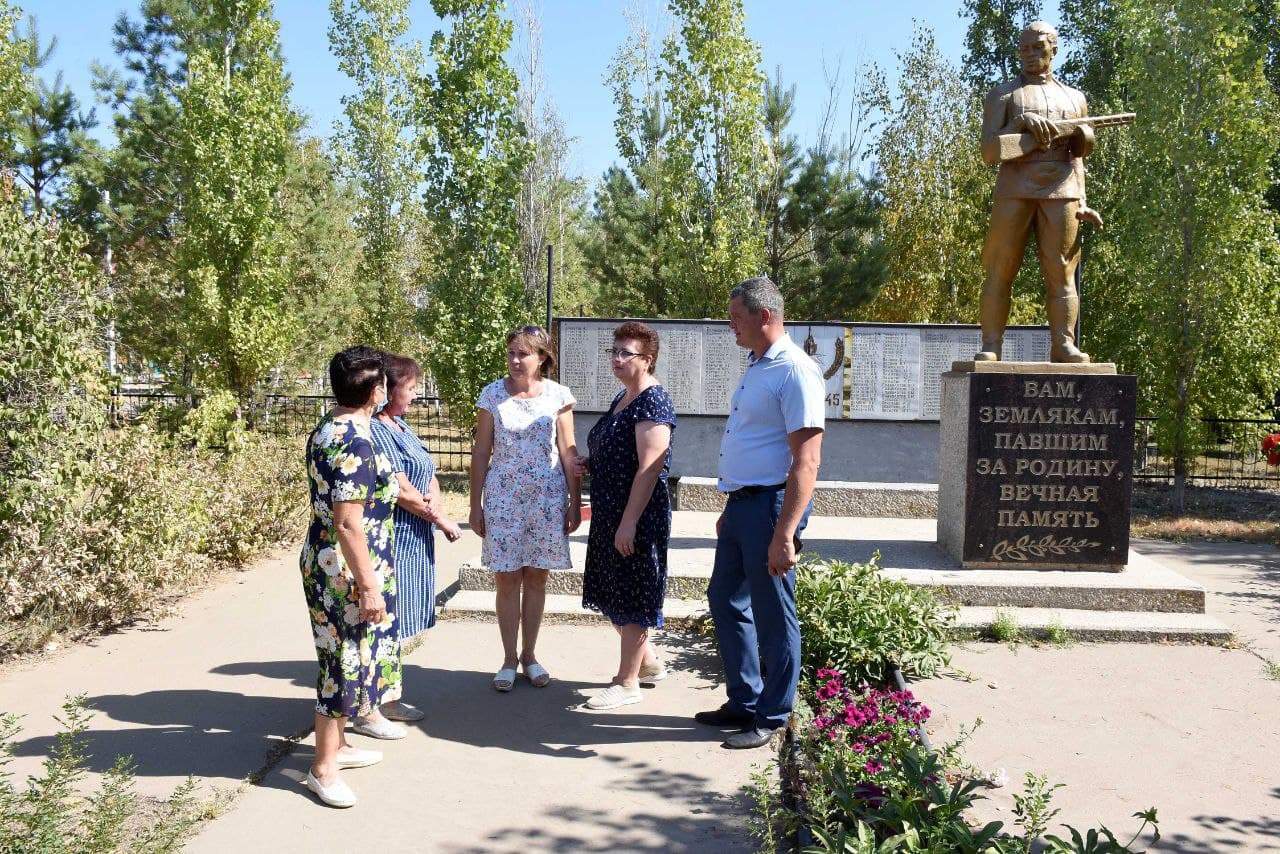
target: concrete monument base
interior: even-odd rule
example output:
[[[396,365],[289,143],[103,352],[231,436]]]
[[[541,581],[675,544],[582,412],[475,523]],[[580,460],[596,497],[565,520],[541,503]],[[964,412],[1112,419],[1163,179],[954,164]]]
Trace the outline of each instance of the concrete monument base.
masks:
[[[1117,375],[1113,363],[974,362],[956,362],[942,380],[937,537],[941,548],[964,568],[1119,571],[1128,558],[1134,418],[1136,409],[1136,377]]]

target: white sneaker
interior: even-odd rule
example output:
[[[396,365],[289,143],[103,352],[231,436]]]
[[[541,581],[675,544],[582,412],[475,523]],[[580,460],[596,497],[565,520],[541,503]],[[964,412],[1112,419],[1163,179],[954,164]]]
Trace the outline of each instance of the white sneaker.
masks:
[[[594,710],[607,710],[641,702],[643,698],[643,694],[638,687],[630,688],[617,684],[613,684],[589,699],[586,703],[587,707]]]
[[[642,665],[639,670],[638,675],[639,681],[647,683],[654,683],[664,680],[668,675],[668,671],[663,662],[659,661],[653,665]]]
[[[384,758],[381,751],[351,747],[344,749],[337,754],[337,766],[341,769],[349,769],[365,767],[379,763]]]
[[[356,796],[349,786],[339,778],[327,786],[323,785],[309,769],[305,782],[307,786],[324,804],[338,808],[348,808],[356,804]]]
[[[376,722],[363,718],[352,717],[352,731],[356,733],[374,738],[386,740],[398,740],[406,737],[408,733],[406,728],[384,718]]]

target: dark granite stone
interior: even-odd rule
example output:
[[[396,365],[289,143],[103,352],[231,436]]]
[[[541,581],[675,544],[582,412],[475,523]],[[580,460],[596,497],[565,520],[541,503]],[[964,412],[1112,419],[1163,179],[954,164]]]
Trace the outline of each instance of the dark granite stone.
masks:
[[[966,489],[963,558],[964,565],[1039,568],[1123,567],[1128,555],[1136,385],[1135,376],[1039,374],[972,374],[969,391],[968,472]]]

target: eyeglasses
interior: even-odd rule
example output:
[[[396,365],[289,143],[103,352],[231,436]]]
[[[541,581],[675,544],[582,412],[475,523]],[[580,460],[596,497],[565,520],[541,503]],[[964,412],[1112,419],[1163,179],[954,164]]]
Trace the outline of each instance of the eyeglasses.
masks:
[[[623,348],[606,348],[603,352],[611,358],[620,358],[623,362],[628,361],[637,356],[646,355],[646,354],[633,352]]]

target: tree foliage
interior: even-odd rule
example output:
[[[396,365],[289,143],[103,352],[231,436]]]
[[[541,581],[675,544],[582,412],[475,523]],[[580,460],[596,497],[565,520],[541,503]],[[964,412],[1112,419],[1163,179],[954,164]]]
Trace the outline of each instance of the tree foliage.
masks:
[[[884,242],[890,269],[889,278],[869,313],[874,320],[901,322],[975,322],[983,275],[980,258],[989,208],[992,177],[979,155],[981,99],[938,49],[931,29],[917,25],[911,48],[900,54],[897,92],[891,92],[880,75],[867,97],[886,120],[873,150],[885,200],[883,212]]]
[[[1089,302],[1106,308],[1088,315],[1097,351],[1140,376],[1144,409],[1158,416],[1163,446],[1174,449],[1177,498],[1185,486],[1187,462],[1208,439],[1199,425],[1199,416],[1259,416],[1280,381],[1280,287],[1278,283],[1276,218],[1264,198],[1271,181],[1270,165],[1280,133],[1276,99],[1263,70],[1268,47],[1252,37],[1249,0],[1121,0],[1113,5],[1120,39],[1114,92],[1140,114],[1130,134],[1106,139],[1115,159],[1108,196],[1109,228],[1096,239],[1090,257]]]
[[[414,288],[419,272],[411,246],[420,216],[415,192],[421,173],[422,154],[411,119],[412,86],[423,60],[421,44],[405,38],[409,27],[408,0],[330,0],[333,23],[329,31],[331,48],[339,60],[339,68],[354,81],[356,92],[342,98],[346,123],[338,128],[336,142],[343,171],[355,182],[359,201],[356,220],[364,243],[359,275],[375,285],[375,293],[360,329],[360,340],[396,352],[419,351]]]
[[[449,23],[449,32],[436,31],[429,48],[436,70],[423,79],[416,99],[415,118],[427,131],[423,138],[426,161],[424,206],[431,239],[438,252],[431,282],[428,323],[431,346],[428,359],[442,396],[460,420],[474,419],[474,403],[484,385],[502,374],[504,335],[522,314],[517,201],[521,174],[532,153],[517,112],[517,77],[504,58],[512,39],[513,24],[501,17],[501,0],[432,0],[435,13]]]
[[[191,331],[200,360],[196,367],[207,382],[244,395],[287,355],[298,329],[296,319],[278,310],[288,287],[282,262],[285,246],[278,191],[285,174],[291,135],[297,123],[287,104],[288,84],[279,50],[278,24],[271,13],[271,0],[202,0],[200,37],[183,40],[188,67],[186,84],[178,93],[179,118],[174,133],[173,159],[178,165],[177,181],[181,200],[181,223],[176,261],[184,292],[184,321]]]
[[[1019,36],[1023,27],[1040,17],[1042,0],[963,0],[959,16],[970,21],[965,36],[965,51],[962,65],[964,76],[973,88],[983,94],[993,86],[1015,77],[1020,73]]]

